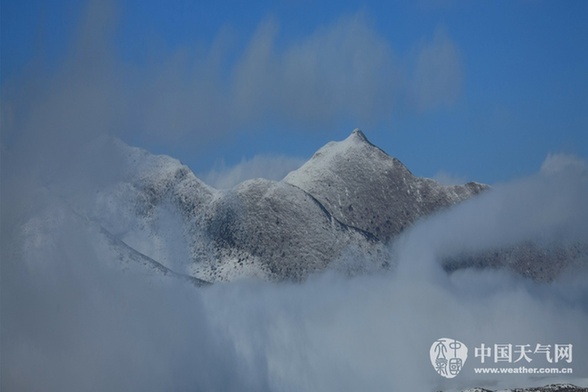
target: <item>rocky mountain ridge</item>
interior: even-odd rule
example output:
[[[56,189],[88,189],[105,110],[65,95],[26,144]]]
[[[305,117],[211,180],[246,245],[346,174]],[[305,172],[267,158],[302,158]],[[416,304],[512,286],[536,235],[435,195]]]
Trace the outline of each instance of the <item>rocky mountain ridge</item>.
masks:
[[[101,193],[92,217],[102,228],[131,248],[177,273],[210,282],[252,277],[274,280],[300,280],[346,257],[362,258],[350,268],[360,270],[378,268],[388,265],[390,258],[388,247],[390,241],[419,218],[451,206],[476,195],[489,187],[474,182],[463,185],[446,186],[429,179],[415,177],[402,163],[369,142],[363,133],[357,129],[344,141],[328,143],[300,168],[292,172],[281,181],[258,179],[246,181],[228,191],[220,191],[208,186],[177,160],[164,156],[153,156],[141,149],[119,146],[131,170],[114,189]],[[130,218],[121,225],[120,216]],[[128,208],[121,211],[121,205]]]
[[[289,174],[284,178],[284,182],[294,185],[314,196],[340,221],[349,226],[356,227],[370,233],[383,241],[388,241],[401,232],[420,217],[428,215],[441,209],[456,204],[477,194],[486,189],[486,185],[473,182],[463,185],[445,186],[431,179],[415,177],[399,160],[388,155],[382,150],[369,142],[361,130],[356,128],[348,138],[341,142],[332,142],[323,147],[307,162],[299,169]]]
[[[192,278],[197,282],[216,282],[252,277],[270,280],[302,280],[311,274],[331,268],[352,274],[384,268],[394,263],[390,245],[403,232],[418,220],[460,203],[489,189],[488,185],[472,182],[461,185],[443,185],[431,179],[415,177],[402,163],[368,141],[362,130],[356,129],[343,141],[329,143],[320,149],[303,165],[280,181],[257,179],[248,180],[229,190],[216,190],[198,179],[190,169],[173,158],[154,154],[116,142],[116,148],[124,161],[125,170],[116,186],[98,191],[89,211],[84,213],[109,236],[106,240],[122,260],[129,260],[129,249],[135,250],[132,260],[144,255],[143,265],[159,265],[153,270],[162,272],[162,266],[171,273]],[[588,246],[584,244],[546,248],[530,243],[483,253],[454,255],[443,261],[448,272],[467,267],[483,268],[507,266],[536,280],[550,280],[560,272],[567,261],[588,254]]]

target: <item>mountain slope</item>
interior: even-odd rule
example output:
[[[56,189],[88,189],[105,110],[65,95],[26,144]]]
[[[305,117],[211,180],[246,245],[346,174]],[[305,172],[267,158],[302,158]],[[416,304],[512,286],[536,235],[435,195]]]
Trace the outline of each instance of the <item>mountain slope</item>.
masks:
[[[450,206],[473,196],[484,190],[487,186],[472,182],[465,185],[445,186],[433,180],[416,177],[400,162],[369,142],[361,130],[356,128],[348,138],[341,142],[332,142],[323,147],[306,163],[299,169],[290,173],[283,181],[294,185],[314,196],[320,202],[342,223],[369,232],[381,240],[387,241],[401,232],[420,217]]]
[[[379,256],[383,259],[383,248],[381,244],[377,244],[370,234],[345,225],[338,221],[311,195],[287,183],[258,179],[244,182],[215,201],[206,215],[204,225],[209,241],[204,244],[213,244],[212,253],[206,262],[195,263],[193,269],[195,276],[200,276],[204,279],[223,280],[223,270],[232,270],[231,275],[235,273],[235,268],[245,273],[256,275],[264,274],[271,279],[302,279],[311,273],[323,270],[347,248],[351,246],[364,248],[366,257]]]

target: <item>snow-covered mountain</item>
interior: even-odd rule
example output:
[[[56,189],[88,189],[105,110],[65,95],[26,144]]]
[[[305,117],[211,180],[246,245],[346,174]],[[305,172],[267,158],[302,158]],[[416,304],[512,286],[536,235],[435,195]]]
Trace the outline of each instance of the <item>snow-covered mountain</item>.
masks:
[[[198,179],[190,169],[173,158],[154,154],[113,141],[124,169],[117,183],[96,191],[95,199],[76,210],[96,225],[108,246],[129,266],[131,259],[160,272],[182,276],[198,282],[226,281],[248,277],[276,280],[301,280],[328,267],[350,273],[375,270],[394,263],[390,243],[418,220],[478,195],[490,187],[475,182],[459,185],[443,185],[431,179],[416,177],[399,161],[371,143],[357,128],[344,141],[328,143],[300,168],[290,173],[281,182],[262,179],[248,180],[229,190],[216,190]],[[565,262],[549,263],[552,258],[569,259],[588,252],[584,247],[573,246],[549,251],[531,244],[518,244],[513,247],[480,254],[461,254],[446,258],[444,265],[448,271],[471,266],[480,267],[508,265],[517,271],[546,281],[557,274]],[[539,261],[528,267],[531,259]]]
[[[458,390],[477,385],[488,388],[537,384],[538,379],[528,378],[492,383],[465,369],[457,385],[445,381],[429,363],[429,344],[446,330],[467,342],[562,343],[574,345],[574,377],[564,381],[585,385],[586,278],[588,254],[586,197],[588,189],[588,171],[563,170],[495,187],[474,183],[450,187],[412,175],[404,165],[367,141],[361,131],[354,131],[347,139],[324,146],[308,162],[279,182],[260,179],[246,181],[229,190],[214,190],[175,158],[151,154],[106,136],[76,149],[76,165],[65,165],[29,185],[6,194],[14,198],[2,212],[2,250],[3,298],[13,298],[2,311],[8,310],[8,358],[12,358],[15,383],[42,368],[40,386],[48,379],[68,385],[73,364],[81,363],[90,380],[109,378],[110,373],[129,374],[142,385],[178,379],[179,388],[226,389],[226,374],[231,373],[236,390],[308,389],[310,384],[324,390]],[[294,285],[252,281],[209,285],[253,276],[272,281],[299,281],[324,269],[364,275],[353,280],[328,272]],[[530,281],[505,271],[461,271],[462,268],[506,267],[537,280],[553,280],[552,284]],[[84,361],[90,352],[103,352],[89,367]],[[528,391],[583,390],[545,387]],[[540,383],[563,382],[561,378],[549,377]],[[19,355],[32,344],[32,357]],[[166,371],[153,375],[154,363]],[[574,260],[580,268],[562,268]],[[445,276],[438,263],[448,271],[460,270]],[[56,337],[61,350],[55,356]],[[201,290],[188,285],[211,286]]]
[[[399,160],[390,156],[369,142],[361,130],[356,128],[348,138],[341,142],[332,142],[323,147],[306,163],[299,169],[290,173],[283,181],[294,185],[315,197],[338,220],[348,226],[363,230],[383,241],[388,241],[419,218],[472,197],[488,187],[473,181],[464,185],[445,186],[431,179],[415,177]]]
[[[119,241],[121,258],[127,258],[131,249],[175,273],[211,282],[246,277],[257,277],[274,280],[290,279],[299,280],[330,265],[351,272],[380,268],[390,263],[389,242],[417,219],[465,200],[483,191],[487,186],[473,182],[464,185],[444,186],[433,180],[416,177],[400,162],[369,142],[362,132],[356,128],[344,141],[327,143],[308,162],[281,181],[258,179],[246,181],[226,192],[213,189],[201,181],[185,166],[171,157],[151,155],[145,151],[115,142],[127,168],[122,180],[113,187],[99,192],[93,210],[87,214],[109,235],[111,246]]]

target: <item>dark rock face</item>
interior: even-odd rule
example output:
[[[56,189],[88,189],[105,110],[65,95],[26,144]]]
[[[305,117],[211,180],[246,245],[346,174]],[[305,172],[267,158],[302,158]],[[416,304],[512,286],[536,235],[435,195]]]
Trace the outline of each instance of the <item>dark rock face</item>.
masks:
[[[477,194],[488,187],[474,182],[459,186],[444,186],[433,180],[415,177],[401,162],[370,143],[360,130],[356,130],[345,140],[338,143],[330,143],[321,149],[305,164],[299,169],[289,174],[283,181],[294,185],[314,196],[340,221],[348,226],[355,227],[370,233],[380,240],[387,241],[402,231],[419,218],[460,202]]]
[[[456,255],[443,261],[445,271],[450,272],[464,268],[497,268],[506,267],[524,276],[536,281],[549,282],[559,275],[568,265],[588,256],[588,244],[579,242],[542,244],[533,242],[525,242],[507,248],[497,249],[493,251]]]
[[[376,253],[383,254],[382,247],[369,233],[346,225],[335,219],[327,209],[311,195],[290,184],[259,179],[245,182],[225,194],[213,203],[202,224],[213,247],[212,257],[205,261],[195,265],[196,271],[204,265],[229,263],[236,264],[238,269],[251,265],[271,279],[288,279],[299,280],[311,273],[323,270],[331,260],[337,257],[349,246],[368,247]],[[201,244],[195,243],[195,252],[197,248]]]

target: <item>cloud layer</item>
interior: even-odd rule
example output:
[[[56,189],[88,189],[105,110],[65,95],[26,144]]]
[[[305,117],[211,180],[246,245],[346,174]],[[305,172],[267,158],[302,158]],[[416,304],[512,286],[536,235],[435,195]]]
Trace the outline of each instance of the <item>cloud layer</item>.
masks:
[[[409,59],[395,54],[394,45],[379,33],[369,17],[362,13],[341,16],[329,24],[317,27],[312,33],[287,40],[281,39],[279,21],[271,18],[261,21],[253,35],[245,40],[245,46],[237,46],[228,29],[220,31],[215,40],[204,47],[165,49],[153,55],[158,61],[141,64],[125,62],[117,52],[116,41],[120,12],[113,3],[93,1],[87,6],[64,60],[55,68],[43,66],[42,62],[34,63],[16,79],[4,84],[2,94],[3,145],[29,142],[40,137],[43,149],[59,149],[69,139],[75,143],[95,133],[113,133],[126,139],[176,146],[191,143],[196,150],[242,131],[266,124],[293,129],[325,129],[349,120],[367,125],[389,120],[400,106],[425,110],[449,104],[459,95],[462,70],[458,47],[441,29],[430,39],[417,44]]]
[[[243,49],[233,51],[223,33],[200,55],[181,51],[153,65],[133,66],[118,60],[113,44],[117,11],[105,2],[91,3],[67,58],[54,74],[34,66],[19,80],[2,87],[1,277],[1,390],[253,390],[257,391],[342,390],[435,390],[487,384],[493,381],[466,374],[450,383],[440,379],[428,361],[430,343],[442,336],[454,337],[472,345],[482,342],[543,343],[574,343],[574,377],[586,380],[588,313],[587,271],[581,268],[548,285],[528,281],[503,271],[463,271],[446,277],[437,263],[441,256],[464,249],[487,249],[519,239],[543,237],[586,238],[586,175],[576,158],[552,157],[545,162],[543,174],[506,185],[476,202],[423,222],[397,243],[397,269],[350,279],[330,271],[298,285],[245,281],[198,289],[176,281],[120,272],[116,259],[85,220],[63,201],[62,192],[67,191],[70,198],[82,198],[119,180],[120,172],[116,154],[89,153],[96,138],[105,133],[172,144],[192,142],[195,150],[266,120],[296,126],[329,124],[347,116],[367,121],[379,121],[392,115],[400,101],[420,111],[452,103],[459,94],[462,70],[458,49],[447,34],[439,33],[417,48],[416,65],[400,57],[363,14],[345,16],[289,43],[280,42],[278,21],[264,20]],[[268,162],[256,157],[213,179],[228,186]],[[554,379],[509,378],[497,380],[499,385],[543,384]],[[295,163],[282,160],[283,168]]]
[[[587,384],[588,346],[584,337],[588,324],[588,297],[586,260],[581,260],[551,284],[533,282],[503,270],[467,270],[445,275],[439,263],[443,257],[465,250],[490,250],[522,240],[547,239],[588,241],[587,176],[585,162],[569,156],[551,155],[543,166],[557,169],[499,186],[482,196],[417,224],[396,242],[392,270],[350,278],[331,270],[298,284],[242,281],[200,288],[149,273],[122,272],[115,256],[81,215],[73,212],[57,188],[36,184],[27,195],[27,203],[11,203],[8,211],[4,192],[2,200],[2,363],[1,386],[3,390],[171,390],[175,389],[283,391],[316,390],[452,390],[480,385],[493,388],[538,385],[559,381]],[[453,380],[442,379],[433,369],[428,358],[430,345],[439,337],[455,337],[473,349],[483,343],[539,344],[574,344],[573,376],[535,378],[525,375],[487,378],[472,373],[477,359],[472,355],[461,374]],[[85,159],[97,161],[91,167],[117,182],[117,173],[102,169],[106,154],[84,154]],[[77,184],[80,197],[95,190],[79,179],[64,173],[68,190]],[[532,366],[549,365],[538,358]]]
[[[289,172],[297,169],[306,161],[302,159],[283,156],[263,155],[257,155],[248,160],[242,160],[239,164],[232,166],[228,166],[222,162],[218,164],[210,171],[202,176],[202,180],[208,184],[218,189],[229,189],[246,180],[256,178],[261,178],[278,181],[284,178]]]

